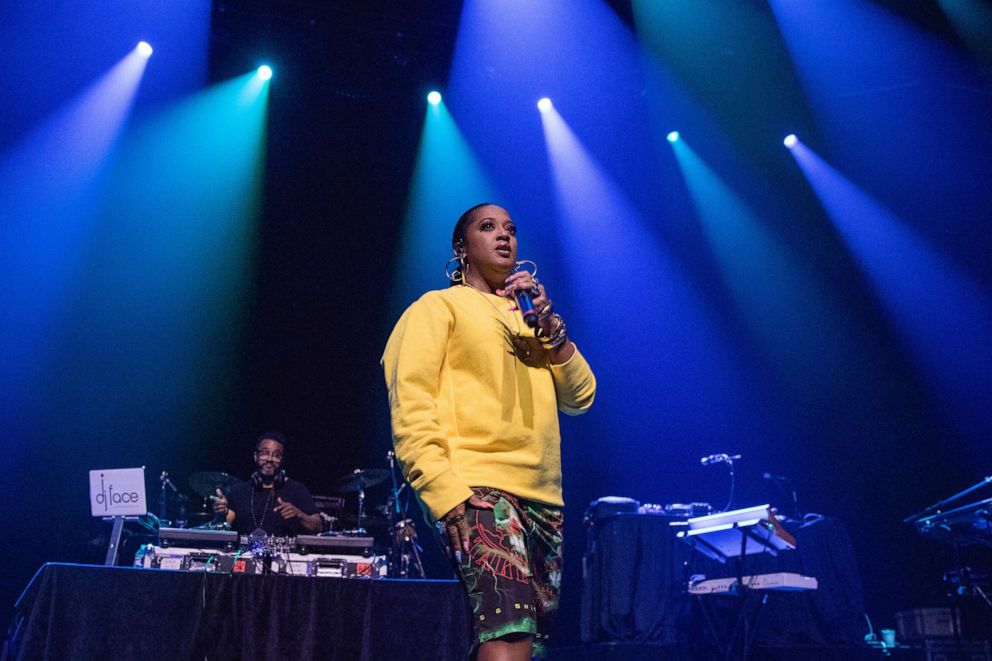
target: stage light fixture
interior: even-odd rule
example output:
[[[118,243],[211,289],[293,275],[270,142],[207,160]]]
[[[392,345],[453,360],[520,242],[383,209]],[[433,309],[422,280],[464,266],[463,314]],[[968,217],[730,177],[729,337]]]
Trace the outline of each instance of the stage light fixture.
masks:
[[[787,148],[791,149],[796,145],[798,141],[797,137],[793,134],[788,134],[783,141],[783,143]]]
[[[436,106],[440,104],[442,100],[441,94],[437,91],[432,91],[427,95],[427,99],[430,104]]]
[[[149,43],[145,41],[141,41],[137,44],[136,49],[139,55],[146,58],[150,57],[153,53],[153,49]]]
[[[548,110],[552,108],[552,103],[550,99],[546,97],[542,97],[537,103],[537,106],[539,110],[543,112]]]
[[[257,73],[258,77],[263,81],[271,79],[273,74],[273,70],[267,65],[263,65],[258,68]]]
[[[672,131],[667,134],[666,138],[668,142],[673,143],[679,140],[680,134],[678,131]]]

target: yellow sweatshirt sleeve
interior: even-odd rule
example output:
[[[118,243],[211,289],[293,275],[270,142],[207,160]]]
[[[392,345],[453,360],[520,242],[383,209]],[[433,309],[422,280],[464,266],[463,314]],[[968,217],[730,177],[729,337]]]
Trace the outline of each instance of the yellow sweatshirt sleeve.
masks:
[[[579,415],[585,412],[593,405],[596,389],[596,382],[594,374],[585,359],[576,347],[572,356],[564,363],[557,365],[552,364],[551,369],[554,381],[559,410],[563,413],[573,416]]]
[[[454,318],[441,296],[427,294],[408,308],[394,329],[388,341],[382,360],[389,397],[394,447],[406,479],[428,508],[434,519],[438,519],[472,495],[471,488],[452,470],[448,442],[444,435],[439,419],[437,403],[440,384],[440,374]]]

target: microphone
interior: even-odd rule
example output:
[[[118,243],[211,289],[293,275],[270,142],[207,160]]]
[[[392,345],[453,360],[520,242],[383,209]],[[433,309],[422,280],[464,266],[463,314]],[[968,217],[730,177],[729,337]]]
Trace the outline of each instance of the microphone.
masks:
[[[740,459],[742,455],[729,455],[725,453],[719,453],[702,457],[700,461],[703,466],[706,466],[721,463],[731,463],[735,460]]]
[[[533,305],[529,292],[523,291],[516,291],[516,297],[517,305],[528,327],[535,328],[538,322],[538,315]]]
[[[787,482],[788,480],[787,476],[772,474],[773,473],[764,472],[761,477],[766,480],[770,480]]]

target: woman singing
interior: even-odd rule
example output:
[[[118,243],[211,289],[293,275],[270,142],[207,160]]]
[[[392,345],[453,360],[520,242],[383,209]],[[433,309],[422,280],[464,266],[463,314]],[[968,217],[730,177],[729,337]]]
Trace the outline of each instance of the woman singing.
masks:
[[[390,336],[382,359],[389,396],[395,450],[406,478],[439,529],[471,601],[479,661],[541,657],[559,599],[562,557],[562,495],[558,410],[570,415],[583,414],[593,403],[596,385],[592,371],[566,332],[565,320],[554,311],[546,288],[524,270],[517,271],[517,227],[505,209],[493,204],[480,204],[466,211],[455,224],[452,240],[455,267],[448,272],[452,287],[426,293],[405,311]],[[538,317],[536,328],[527,326],[515,301],[519,292],[528,292]]]

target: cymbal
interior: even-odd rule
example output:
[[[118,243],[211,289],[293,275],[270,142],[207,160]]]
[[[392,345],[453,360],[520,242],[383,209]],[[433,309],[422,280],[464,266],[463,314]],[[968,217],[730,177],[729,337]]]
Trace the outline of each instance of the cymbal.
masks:
[[[355,469],[353,473],[342,476],[336,482],[334,490],[338,492],[349,492],[363,490],[380,483],[386,480],[389,476],[389,470],[385,469]]]
[[[188,479],[188,483],[193,491],[201,496],[206,497],[216,495],[215,491],[218,487],[223,490],[241,481],[225,472],[209,471],[202,471],[191,474]]]

